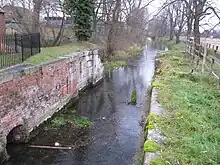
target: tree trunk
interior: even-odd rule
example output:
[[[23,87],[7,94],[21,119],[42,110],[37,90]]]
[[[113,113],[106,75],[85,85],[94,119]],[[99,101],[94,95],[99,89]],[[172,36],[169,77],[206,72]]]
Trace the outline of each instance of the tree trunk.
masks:
[[[170,29],[170,33],[169,40],[173,40],[174,35],[173,37],[173,31],[174,30]]]
[[[189,2],[186,7],[186,11],[187,21],[187,40],[189,40],[192,34],[192,30],[193,20],[194,19],[193,16],[193,12],[191,8],[193,4],[193,1],[191,0],[189,0]]]
[[[169,36],[169,40],[173,40],[173,33],[174,35],[173,28],[173,16],[172,18],[170,13],[170,29]]]
[[[113,11],[113,15],[110,28],[109,30],[107,44],[107,51],[108,55],[112,56],[116,53],[114,52],[116,48],[115,41],[116,43],[115,39],[116,33],[118,26],[118,22],[119,16],[121,9],[121,0],[117,0],[116,3],[115,7]]]
[[[52,46],[60,45],[60,42],[62,38],[64,29],[64,26],[65,16],[63,12],[63,16],[61,25],[58,33],[52,44]]]
[[[39,21],[40,17],[40,12],[42,4],[42,1],[44,0],[33,0],[33,6],[34,4],[33,8],[32,23],[32,32],[34,33],[38,33],[40,30],[40,25]]]
[[[95,41],[97,40],[97,21],[95,17],[93,17],[93,21],[92,30],[93,31],[92,34],[92,40]]]
[[[187,21],[187,40],[189,40],[191,36],[192,32],[192,21],[190,19],[188,23]]]
[[[200,32],[199,30],[200,18],[203,7],[201,6],[200,2],[199,2],[196,0],[194,0],[193,3],[193,7],[195,12],[194,15],[194,27],[193,31],[194,35],[194,41],[196,44],[200,44]],[[197,45],[196,48],[197,50]]]
[[[194,42],[198,44],[200,44],[200,34],[199,27],[200,17],[196,16],[198,17],[195,17],[194,24]]]
[[[180,35],[178,33],[176,36],[176,44],[179,44],[180,42]]]

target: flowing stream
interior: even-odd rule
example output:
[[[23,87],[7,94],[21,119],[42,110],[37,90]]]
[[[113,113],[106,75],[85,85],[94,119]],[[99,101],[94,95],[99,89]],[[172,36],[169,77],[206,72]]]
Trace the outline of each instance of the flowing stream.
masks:
[[[68,145],[75,146],[75,148],[71,150],[58,150],[50,149],[28,148],[27,145],[8,146],[8,151],[11,157],[11,158],[5,165],[127,165],[138,164],[137,155],[141,148],[143,133],[141,123],[145,114],[143,106],[145,99],[145,94],[149,84],[151,83],[154,71],[154,62],[156,51],[146,47],[141,55],[135,59],[129,61],[129,65],[126,67],[118,69],[106,75],[105,80],[94,88],[89,89],[82,93],[77,101],[67,106],[64,111],[75,109],[78,114],[88,117],[94,124],[92,127],[86,130],[77,130],[68,126],[61,127],[56,133],[48,131],[39,131],[39,135],[30,142],[32,144],[45,145],[54,145],[54,142],[58,142],[63,145]],[[131,99],[132,91],[135,89],[137,93],[137,105],[129,105],[128,103]]]

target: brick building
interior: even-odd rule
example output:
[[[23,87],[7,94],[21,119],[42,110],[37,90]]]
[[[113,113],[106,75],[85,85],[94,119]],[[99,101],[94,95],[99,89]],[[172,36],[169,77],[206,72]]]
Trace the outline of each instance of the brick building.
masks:
[[[0,11],[0,35],[6,34],[5,33],[5,19],[4,12],[1,8]]]

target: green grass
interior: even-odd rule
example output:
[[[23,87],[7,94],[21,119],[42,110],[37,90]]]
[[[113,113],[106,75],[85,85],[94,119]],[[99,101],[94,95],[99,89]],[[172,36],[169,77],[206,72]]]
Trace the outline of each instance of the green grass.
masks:
[[[160,56],[162,63],[155,82],[159,96],[158,100],[166,111],[158,120],[158,125],[164,133],[166,138],[164,146],[162,146],[162,151],[161,155],[163,160],[170,164],[191,165],[203,165],[210,164],[215,165],[220,164],[220,113],[219,109],[220,105],[220,90],[216,87],[215,80],[205,75],[191,75],[190,72],[192,68],[190,58],[182,53],[183,49],[183,45],[176,45],[164,55]]]
[[[7,67],[9,66],[18,64],[22,62],[22,55],[20,54],[13,54],[15,55],[11,54],[0,54],[0,67]]]
[[[112,70],[117,69],[121,67],[124,67],[128,65],[127,62],[123,61],[111,61],[103,63],[105,64],[105,69],[108,70]]]
[[[25,63],[35,64],[39,64],[45,62],[53,60],[59,57],[60,56],[71,54],[74,51],[78,51],[85,50],[92,47],[92,44],[87,42],[82,42],[84,43],[78,43],[65,45],[61,46],[51,47],[44,47],[41,49],[41,53],[35,55],[26,60]]]
[[[130,100],[129,104],[134,105],[136,105],[137,101],[137,93],[135,89],[132,91],[131,98],[131,102]]]
[[[147,121],[146,130],[151,130],[155,128],[155,124],[157,119],[158,118],[156,114],[150,113],[147,118]]]
[[[213,49],[209,48],[207,49],[208,55],[210,55],[215,56],[219,58],[220,58],[220,52],[216,52],[215,54],[215,51]]]
[[[71,124],[75,125],[76,127],[83,128],[88,127],[92,125],[93,125],[93,123],[89,121],[90,120],[86,117],[82,116],[78,116],[76,115],[76,111],[73,109],[69,109],[62,112],[58,112],[55,116],[54,114],[54,117],[47,121],[47,128],[59,128],[61,126],[68,124],[68,123]]]
[[[150,160],[150,165],[166,165],[164,161],[162,159],[158,158],[153,158],[155,159]]]
[[[144,146],[144,151],[147,152],[155,152],[159,150],[160,148],[160,146],[155,142],[150,140],[146,140],[148,141],[145,141]]]

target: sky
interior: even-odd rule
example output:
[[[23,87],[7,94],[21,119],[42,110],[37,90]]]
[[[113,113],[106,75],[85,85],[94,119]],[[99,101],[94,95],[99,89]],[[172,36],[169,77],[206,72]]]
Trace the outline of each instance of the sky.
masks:
[[[209,30],[210,29],[214,26],[219,22],[219,19],[212,14],[211,16],[207,16],[206,18],[201,21],[201,26],[200,30],[201,32],[205,30]],[[148,8],[150,16],[151,17],[156,14],[158,10],[162,5],[165,1],[166,0],[154,0],[149,6]],[[220,8],[219,4],[218,6],[219,0],[212,0],[212,6],[219,7],[219,10]],[[220,25],[218,25],[215,29],[216,31],[216,29],[220,29]],[[150,0],[146,0],[146,2],[144,3],[146,3]]]

